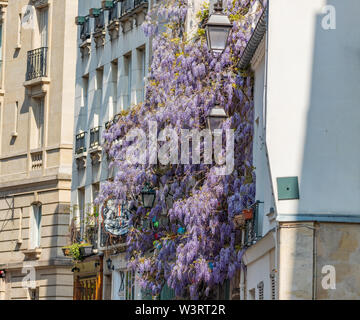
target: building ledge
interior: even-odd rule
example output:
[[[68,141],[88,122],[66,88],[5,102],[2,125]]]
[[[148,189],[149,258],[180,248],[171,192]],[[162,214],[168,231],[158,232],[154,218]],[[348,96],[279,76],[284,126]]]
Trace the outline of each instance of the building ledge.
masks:
[[[50,84],[50,78],[46,77],[40,77],[30,80],[24,82],[24,86],[28,88],[40,85]]]
[[[51,81],[50,78],[46,77],[39,77],[34,79],[26,81],[23,83],[24,87],[28,89],[28,94],[32,96],[31,97],[35,98],[44,96],[47,92]]]
[[[25,256],[25,260],[39,260],[39,259],[41,255],[42,249],[40,248],[36,248],[34,249],[30,249],[23,251],[23,252]]]

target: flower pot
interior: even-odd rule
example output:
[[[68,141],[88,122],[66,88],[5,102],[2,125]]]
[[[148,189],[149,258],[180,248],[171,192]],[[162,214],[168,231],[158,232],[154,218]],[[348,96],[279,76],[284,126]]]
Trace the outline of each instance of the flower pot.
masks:
[[[253,217],[253,209],[244,209],[242,212],[243,215],[245,220],[251,220]]]
[[[241,214],[239,215],[234,216],[233,221],[233,222],[235,226],[235,228],[239,229],[240,228],[245,225],[245,220],[244,215]]]
[[[93,251],[92,253],[93,249],[93,246],[82,246],[78,249],[80,250],[80,254],[84,257],[92,255]]]
[[[69,256],[70,254],[70,248],[62,248],[62,249],[64,256]]]

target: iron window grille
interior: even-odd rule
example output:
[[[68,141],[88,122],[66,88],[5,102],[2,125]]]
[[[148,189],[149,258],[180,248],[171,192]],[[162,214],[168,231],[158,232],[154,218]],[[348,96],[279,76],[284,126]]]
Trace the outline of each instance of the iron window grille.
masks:
[[[41,77],[46,77],[47,75],[47,56],[48,48],[46,47],[42,47],[37,49],[33,50],[27,52],[27,64],[26,81]]]
[[[75,150],[76,154],[80,154],[81,153],[86,152],[85,139],[85,132],[83,132],[76,135],[76,145]]]
[[[100,127],[95,127],[90,130],[90,148],[93,148],[99,145],[100,145]]]
[[[80,37],[82,41],[84,41],[88,39],[90,39],[91,35],[90,30],[90,21],[89,17],[85,17],[85,21],[81,26]]]

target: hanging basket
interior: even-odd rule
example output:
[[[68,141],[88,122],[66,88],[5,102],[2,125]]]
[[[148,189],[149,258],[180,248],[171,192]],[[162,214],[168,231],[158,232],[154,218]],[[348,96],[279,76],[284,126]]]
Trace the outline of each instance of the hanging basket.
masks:
[[[245,220],[251,220],[253,217],[253,209],[244,209],[242,212],[243,215]]]

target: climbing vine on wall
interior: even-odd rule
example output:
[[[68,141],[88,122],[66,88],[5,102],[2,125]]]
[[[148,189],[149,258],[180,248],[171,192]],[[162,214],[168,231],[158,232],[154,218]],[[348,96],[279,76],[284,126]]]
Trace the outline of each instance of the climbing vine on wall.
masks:
[[[105,132],[104,148],[110,160],[110,167],[116,168],[114,178],[103,185],[97,202],[102,203],[111,197],[120,203],[125,200],[131,204],[130,230],[127,236],[129,267],[139,272],[141,286],[156,296],[165,284],[174,289],[177,297],[189,297],[193,299],[206,299],[218,285],[231,278],[240,267],[243,250],[236,242],[236,231],[232,218],[254,203],[255,191],[255,179],[252,162],[253,108],[253,80],[250,72],[238,70],[237,64],[253,30],[255,24],[262,12],[262,7],[256,0],[240,0],[224,1],[225,9],[233,24],[226,49],[219,57],[210,53],[207,47],[204,32],[200,31],[192,39],[187,35],[184,28],[188,5],[186,0],[168,0],[160,3],[149,12],[143,26],[145,34],[153,39],[152,61],[147,80],[145,102],[133,107]],[[215,164],[171,164],[164,166],[160,164],[129,164],[125,159],[126,150],[132,146],[131,142],[119,143],[131,129],[136,128],[149,132],[149,121],[156,121],[158,130],[172,127],[181,137],[181,129],[205,129],[206,117],[217,100],[225,108],[228,118],[223,125],[223,129],[234,129],[234,169],[231,174],[223,176],[215,174]],[[157,192],[156,202],[152,209],[141,208],[140,193],[145,183],[149,183]],[[205,4],[198,16],[201,21],[208,18],[208,8]]]

